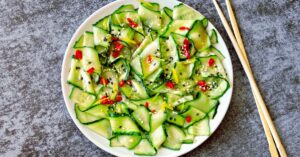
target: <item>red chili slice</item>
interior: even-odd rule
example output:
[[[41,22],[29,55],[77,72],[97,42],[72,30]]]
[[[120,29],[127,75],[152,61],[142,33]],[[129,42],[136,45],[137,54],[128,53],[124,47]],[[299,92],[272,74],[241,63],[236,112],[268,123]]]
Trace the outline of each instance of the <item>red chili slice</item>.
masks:
[[[112,51],[112,55],[115,59],[116,58],[120,55],[120,52],[118,51],[114,51],[113,53]]]
[[[94,71],[95,70],[94,67],[91,67],[91,68],[87,70],[87,72],[88,74],[92,74]]]
[[[210,58],[208,62],[208,64],[209,66],[213,66],[215,64],[215,60],[212,58]]]
[[[178,30],[183,30],[181,31],[186,30],[190,30],[190,28],[188,27],[182,26],[178,28],[180,29]]]
[[[145,104],[146,109],[147,108],[149,107],[149,103],[147,101]]]
[[[108,100],[109,100],[106,95],[105,95],[101,97],[101,104],[108,104]]]
[[[190,48],[189,44],[190,46],[190,44],[188,39],[186,37],[183,42],[183,49],[185,49],[189,50]]]
[[[113,50],[117,51],[121,51],[123,49],[124,45],[118,42],[114,42],[115,45],[115,49]]]
[[[117,96],[116,99],[117,103],[118,102],[122,101],[122,96]]]
[[[191,116],[187,116],[186,118],[186,122],[189,123],[191,122],[192,118]]]
[[[134,22],[131,18],[127,18],[127,20],[130,26],[135,28],[139,25],[138,24]]]
[[[75,58],[81,60],[82,58],[82,51],[80,50],[76,50],[75,53]]]
[[[149,63],[153,62],[151,61],[153,60],[151,55],[150,54],[147,58],[147,62]]]
[[[112,37],[112,41],[118,41],[119,39],[115,37]]]
[[[110,82],[108,80],[103,77],[100,77],[100,84],[106,85]]]
[[[197,84],[200,86],[205,86],[206,84],[207,83],[203,80],[200,80],[200,82],[199,80]]]
[[[125,85],[125,81],[123,80],[121,80],[119,84],[121,88],[122,87]]]
[[[167,81],[165,85],[167,87],[171,89],[174,89],[174,85],[175,86],[173,82],[171,81]]]

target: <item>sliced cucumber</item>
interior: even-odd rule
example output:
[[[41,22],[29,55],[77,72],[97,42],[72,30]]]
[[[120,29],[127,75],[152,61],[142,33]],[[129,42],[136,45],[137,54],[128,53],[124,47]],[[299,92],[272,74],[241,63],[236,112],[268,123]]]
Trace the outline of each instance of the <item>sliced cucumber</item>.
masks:
[[[70,72],[68,76],[67,82],[70,84],[79,88],[82,88],[82,82],[81,77],[82,77],[80,72],[81,66],[80,61],[74,58],[72,58],[71,61],[71,67]]]
[[[150,9],[146,6],[145,7],[145,3],[141,3],[138,10],[138,13],[141,19],[143,24],[152,29],[156,30],[160,30],[161,28],[161,23],[162,21],[161,16],[159,11],[152,10]]]
[[[186,19],[187,20],[194,20],[196,19],[201,20],[205,17],[197,11],[190,7],[182,3],[181,3],[175,6],[174,7],[173,15],[173,19],[178,20]]]
[[[113,14],[111,20],[112,18],[112,24],[115,25],[122,26],[127,25],[133,29],[134,30],[142,34],[144,34],[143,27],[142,23],[138,14],[136,11],[123,11],[125,12],[120,12]],[[137,25],[135,26],[131,26],[130,22],[133,22]]]
[[[161,56],[164,61],[163,63],[162,61],[162,66],[164,70],[164,75],[168,80],[171,77],[172,71],[171,69],[173,69],[175,64],[175,62],[179,61],[179,56],[175,41],[171,35],[168,40],[164,40],[163,38],[159,39],[161,40],[160,43]]]
[[[189,37],[193,42],[197,50],[203,50],[209,47],[210,45],[210,39],[208,35],[204,26],[203,26],[201,21],[196,21],[188,35],[188,39]]]
[[[122,147],[123,146],[119,141],[118,136],[116,136],[110,139],[110,147]]]
[[[138,99],[145,99],[149,97],[147,92],[145,88],[142,83],[136,80],[131,80],[131,84],[133,85],[129,86],[131,85],[126,84],[122,87],[120,89],[123,94],[129,99],[135,100]]]
[[[211,44],[215,44],[218,43],[218,37],[215,29],[212,29],[210,33],[210,40]]]
[[[175,69],[176,73],[181,80],[189,79],[192,75],[194,67],[194,61],[186,60],[188,61],[176,62],[175,67]],[[174,80],[175,82],[177,81],[175,80]]]
[[[164,112],[160,110],[161,111],[156,112],[156,113],[151,115],[150,125],[151,131],[152,132],[156,130],[159,126],[161,126],[166,119],[167,117],[166,113],[164,113]]]
[[[93,94],[95,94],[95,91],[92,83],[91,76],[85,71],[81,69],[80,72],[80,73],[82,77],[82,89],[86,92]]]
[[[186,102],[186,105],[194,107],[205,113],[207,113],[212,109],[219,103],[218,100],[215,100],[208,97],[207,95],[203,94],[199,94],[198,98],[192,101]]]
[[[127,80],[129,75],[130,69],[129,65],[127,64],[126,60],[122,59],[118,60],[114,65],[114,67],[116,71],[118,74],[118,78],[119,82],[123,80]]]
[[[212,98],[213,99],[219,98],[219,97],[223,96],[226,91],[227,91],[230,86],[228,81],[226,79],[219,77],[209,77],[205,79],[206,83],[208,86],[208,91],[206,91],[206,94]]]
[[[82,58],[81,62],[84,70],[87,71],[91,69],[92,68],[94,68],[94,73],[101,74],[101,65],[99,59],[98,53],[97,52],[94,48],[84,47],[82,50]]]
[[[183,116],[179,115],[175,112],[171,113],[169,113],[167,118],[167,122],[174,124],[181,127],[183,126],[185,122],[185,118]]]
[[[137,75],[142,76],[143,74],[142,73],[142,69],[141,65],[140,58],[139,56],[135,56],[137,57],[133,58],[130,64],[130,65],[132,69]]]
[[[147,139],[142,139],[139,144],[135,147],[134,152],[135,155],[139,155],[152,156],[156,155],[156,151]]]
[[[200,67],[199,71],[195,71],[199,76],[199,74],[203,77],[214,76],[218,76],[226,78],[226,73],[221,61],[219,59],[217,56],[209,56],[205,57],[200,57],[199,59],[201,63],[201,69]],[[214,64],[213,65],[209,65],[209,60],[214,60]]]
[[[183,139],[183,143],[186,144],[190,144],[194,143],[194,140],[195,136],[191,134],[190,135],[186,129],[184,130],[185,134],[185,138]]]
[[[184,141],[185,136],[184,132],[178,127],[174,125],[166,125],[165,128],[166,128],[167,138],[165,142],[163,144],[164,147],[174,150],[179,150],[181,147],[183,139]]]
[[[212,109],[208,114],[209,119],[213,119],[215,116],[217,112],[218,105]]]
[[[160,125],[160,126],[149,134],[149,138],[153,146],[157,151],[166,139],[166,135],[164,130],[163,125]]]
[[[152,39],[150,36],[146,36],[142,43],[140,45],[135,51],[132,56],[132,58],[134,58],[138,55],[151,43]]]
[[[162,24],[161,28],[164,28],[162,29],[163,31],[165,27],[166,28],[168,24],[172,21],[172,16],[169,16],[168,12],[167,14],[167,10],[170,9],[166,7],[161,10]]]
[[[141,63],[143,75],[143,78],[146,78],[152,74],[158,69],[160,68],[160,58],[158,58],[150,54],[149,56],[141,58]]]
[[[151,75],[147,76],[147,78],[145,80],[151,83],[148,84],[155,82],[158,78],[159,78],[163,71],[163,69],[161,68],[159,68],[155,70]]]
[[[164,7],[163,9],[166,14],[170,17],[172,18],[173,16],[173,10],[167,7]]]
[[[135,9],[133,5],[131,4],[125,4],[127,5],[122,5],[114,12],[117,13],[130,11],[134,11]]]
[[[115,104],[115,110],[114,110],[116,113],[124,115],[124,114],[129,115],[129,113],[127,105],[121,102],[117,102],[119,103]]]
[[[92,123],[99,120],[103,119],[103,117],[101,116],[97,116],[81,111],[80,112],[79,105],[77,104],[75,104],[75,109],[76,117],[79,121],[80,123],[87,124]]]
[[[120,143],[123,146],[129,149],[134,149],[139,143],[141,139],[141,136],[139,135],[120,135],[119,137],[118,135],[118,139]]]
[[[188,30],[192,28],[192,27],[195,21],[196,20],[175,20],[168,24],[168,25],[164,32],[162,34],[163,37],[167,37],[172,33],[174,33],[179,34],[184,36],[190,31]],[[189,29],[179,29],[182,27],[189,28]]]
[[[83,112],[89,114],[96,117],[103,118],[107,118],[108,116],[108,106],[102,105],[97,105]]]
[[[108,84],[105,86],[110,88],[115,90],[112,92],[114,92],[118,90],[118,76],[116,72],[110,69],[105,69],[103,72],[103,73],[102,77],[107,80],[108,80]]]
[[[197,122],[193,125],[188,128],[188,133],[189,133],[196,136],[209,136],[210,134],[209,120],[207,117],[201,120],[202,121]]]
[[[90,124],[84,125],[88,128],[100,135],[108,139],[111,138],[112,134],[111,128],[109,120],[105,119],[98,121]]]
[[[110,29],[109,23],[110,19],[110,16],[107,16],[101,19],[97,22],[94,24],[96,26],[105,30],[105,31],[109,31]]]
[[[141,106],[139,106],[132,114],[132,115],[137,123],[146,131],[150,131],[150,115],[148,111],[145,107]]]
[[[112,129],[113,134],[122,135],[127,135],[140,134],[140,131],[134,122],[131,118],[127,116],[122,116],[124,117],[110,117],[110,122]]]
[[[194,107],[190,106],[188,110],[182,114],[185,117],[190,117],[191,119],[191,121],[185,121],[184,126],[184,128],[186,128],[190,126],[201,119],[203,119],[206,115],[207,114],[203,112],[198,109],[197,109]]]
[[[83,48],[83,35],[81,35],[78,40],[77,40],[73,46],[74,49]]]
[[[78,104],[78,108],[82,111],[84,111],[93,106],[95,101],[96,101],[96,96],[93,95],[85,92],[78,88],[74,87],[73,88],[71,92],[69,97],[71,101],[72,101]]]
[[[83,47],[87,47],[94,48],[95,44],[94,46],[94,37],[93,32],[86,31],[85,33],[84,31],[83,40]]]
[[[98,46],[98,45],[102,46],[106,48],[108,48],[110,44],[112,38],[110,34],[108,33],[110,32],[108,32],[103,29],[96,26],[93,26],[94,41],[94,45]]]

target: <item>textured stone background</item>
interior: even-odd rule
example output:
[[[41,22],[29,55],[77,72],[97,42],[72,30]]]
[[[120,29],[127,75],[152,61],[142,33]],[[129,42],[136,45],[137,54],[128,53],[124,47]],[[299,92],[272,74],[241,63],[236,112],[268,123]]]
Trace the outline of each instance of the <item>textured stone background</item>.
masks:
[[[60,74],[63,55],[68,42],[78,26],[91,14],[99,8],[112,1],[88,0],[0,0],[0,129],[0,156],[51,156],[109,156],[109,154],[99,149],[82,135],[73,123],[65,108],[60,85]],[[233,4],[244,38],[250,61],[268,107],[288,154],[295,157],[300,155],[300,116],[299,112],[300,96],[300,0],[233,0]],[[198,1],[194,0],[186,0],[185,2],[200,11],[215,24],[223,36],[230,50],[233,62],[234,72],[234,92],[230,108],[224,120],[217,131],[202,145],[185,156],[269,156],[267,143],[252,96],[248,82],[211,1],[205,0]]]

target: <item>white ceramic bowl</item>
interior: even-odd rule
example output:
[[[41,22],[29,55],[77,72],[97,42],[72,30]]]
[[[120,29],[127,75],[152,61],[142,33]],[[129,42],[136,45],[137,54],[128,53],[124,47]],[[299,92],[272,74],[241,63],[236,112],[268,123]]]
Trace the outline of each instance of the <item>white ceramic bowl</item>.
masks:
[[[65,53],[63,62],[62,66],[61,79],[61,83],[64,100],[68,111],[71,117],[76,125],[83,134],[91,141],[100,148],[114,155],[119,156],[125,157],[130,156],[134,156],[134,152],[125,148],[117,147],[109,147],[109,140],[104,138],[85,127],[77,120],[74,110],[74,104],[69,100],[68,96],[72,87],[66,83],[70,67],[71,57],[74,51],[72,47],[75,42],[85,30],[92,30],[92,24],[94,23],[103,17],[110,14],[120,6],[124,4],[132,4],[138,8],[139,2],[136,0],[118,0],[99,9],[87,18],[80,26],[76,31],[69,43]],[[219,32],[217,32],[218,34],[219,43],[214,46],[221,51],[225,57],[223,61],[224,66],[228,75],[229,81],[231,86],[225,94],[220,100],[220,104],[216,115],[214,119],[210,121],[211,133],[213,133],[217,128],[219,126],[225,115],[229,106],[231,98],[233,86],[233,73],[231,59],[227,48]],[[210,136],[197,136],[193,144],[183,144],[179,151],[170,150],[165,148],[160,148],[156,156],[159,157],[167,157],[179,156],[184,154],[194,149],[204,142]],[[162,1],[156,0],[150,0],[160,4],[161,8],[165,6],[171,8],[181,2],[174,0],[166,0]],[[210,22],[209,24],[207,30],[215,28]]]

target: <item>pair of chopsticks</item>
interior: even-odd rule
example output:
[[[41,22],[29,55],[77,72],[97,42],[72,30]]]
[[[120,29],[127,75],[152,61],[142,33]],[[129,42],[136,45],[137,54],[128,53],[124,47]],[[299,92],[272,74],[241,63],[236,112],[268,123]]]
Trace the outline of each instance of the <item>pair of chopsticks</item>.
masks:
[[[212,0],[215,6],[223,24],[230,39],[238,56],[241,63],[250,83],[251,88],[253,93],[258,110],[260,118],[262,122],[269,146],[269,150],[272,157],[278,157],[279,155],[283,157],[287,157],[287,156],[286,152],[281,142],[278,134],[267,109],[264,101],[260,93],[253,75],[247,56],[241,36],[239,31],[237,22],[231,5],[230,0],[226,0],[226,4],[230,19],[232,27],[234,34],[232,31],[219,5],[216,0]]]

